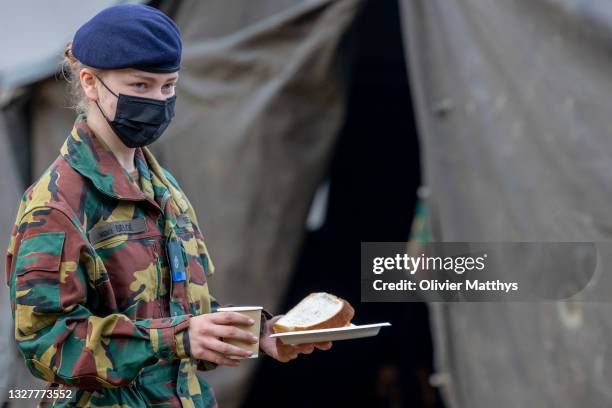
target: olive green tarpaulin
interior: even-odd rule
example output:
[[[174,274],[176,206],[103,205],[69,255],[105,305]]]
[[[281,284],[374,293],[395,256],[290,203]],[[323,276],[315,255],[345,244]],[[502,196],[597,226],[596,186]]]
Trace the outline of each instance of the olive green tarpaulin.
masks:
[[[612,16],[612,3],[604,0],[401,0],[402,16],[411,83],[420,131],[425,181],[430,192],[428,204],[435,241],[610,241],[612,237]],[[608,302],[566,303],[483,303],[431,304],[438,375],[431,380],[442,386],[448,405],[461,408],[560,407],[612,407],[611,367],[612,289],[610,282],[610,244],[603,248],[593,283],[589,289]]]
[[[178,114],[168,132],[155,146],[155,152],[184,186],[200,218],[211,254],[218,269],[211,283],[211,291],[223,302],[262,305],[278,314],[286,312],[278,310],[305,232],[305,223],[314,194],[324,175],[334,142],[343,122],[346,70],[341,41],[354,19],[361,3],[357,0],[319,0],[315,1],[263,0],[245,2],[241,0],[193,1],[180,1],[180,6],[172,11],[173,2],[162,3],[180,26],[185,44],[176,107]],[[236,390],[245,391],[252,365],[242,364],[241,370],[217,370],[207,375],[223,407],[240,398]]]

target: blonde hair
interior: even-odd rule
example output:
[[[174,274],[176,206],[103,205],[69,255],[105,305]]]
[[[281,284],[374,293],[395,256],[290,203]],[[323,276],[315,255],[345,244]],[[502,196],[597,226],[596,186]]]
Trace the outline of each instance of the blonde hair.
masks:
[[[102,75],[103,71],[86,65],[77,60],[72,53],[72,41],[67,43],[65,48],[61,71],[64,78],[67,81],[70,101],[70,108],[74,109],[77,113],[86,113],[89,105],[88,101],[80,82],[80,71],[84,68],[88,68],[94,71],[98,75]]]

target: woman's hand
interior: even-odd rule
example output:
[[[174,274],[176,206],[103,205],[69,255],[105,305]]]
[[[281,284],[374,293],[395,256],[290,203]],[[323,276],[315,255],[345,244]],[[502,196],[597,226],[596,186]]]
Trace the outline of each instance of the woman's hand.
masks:
[[[192,358],[214,362],[219,365],[238,366],[241,360],[227,358],[227,355],[231,355],[245,357],[249,357],[252,352],[224,342],[218,338],[222,337],[225,339],[231,338],[243,341],[249,343],[257,343],[257,338],[247,331],[234,326],[240,325],[247,326],[251,326],[254,322],[249,318],[239,313],[230,311],[224,312],[209,313],[191,317],[189,329],[189,339]]]
[[[286,345],[278,338],[270,338],[270,335],[275,333],[272,329],[274,322],[282,317],[282,315],[278,315],[265,322],[264,328],[264,332],[261,337],[259,347],[267,354],[273,358],[281,362],[287,362],[296,358],[297,358],[300,353],[307,354],[312,353],[315,348],[322,350],[329,350],[332,346],[332,342],[308,343],[296,345]]]

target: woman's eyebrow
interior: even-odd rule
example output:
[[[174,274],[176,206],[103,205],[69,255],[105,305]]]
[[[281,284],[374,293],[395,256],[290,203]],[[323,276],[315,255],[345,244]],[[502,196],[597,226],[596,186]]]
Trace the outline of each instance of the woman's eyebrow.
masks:
[[[131,76],[146,80],[153,82],[154,82],[158,79],[155,77],[149,76],[141,74],[139,74],[133,73],[135,74],[131,74]],[[166,79],[165,82],[169,81],[170,80],[177,80],[178,76],[178,75],[171,77]]]

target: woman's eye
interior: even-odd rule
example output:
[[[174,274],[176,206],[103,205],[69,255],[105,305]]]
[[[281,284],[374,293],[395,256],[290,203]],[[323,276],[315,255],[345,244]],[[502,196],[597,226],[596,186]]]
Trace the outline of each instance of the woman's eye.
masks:
[[[167,83],[169,84],[165,84],[164,87],[166,89],[171,89],[175,87],[176,87],[176,83]]]
[[[131,84],[131,86],[136,87],[138,89],[145,89],[147,85],[146,83],[141,82],[139,83],[135,83]]]

